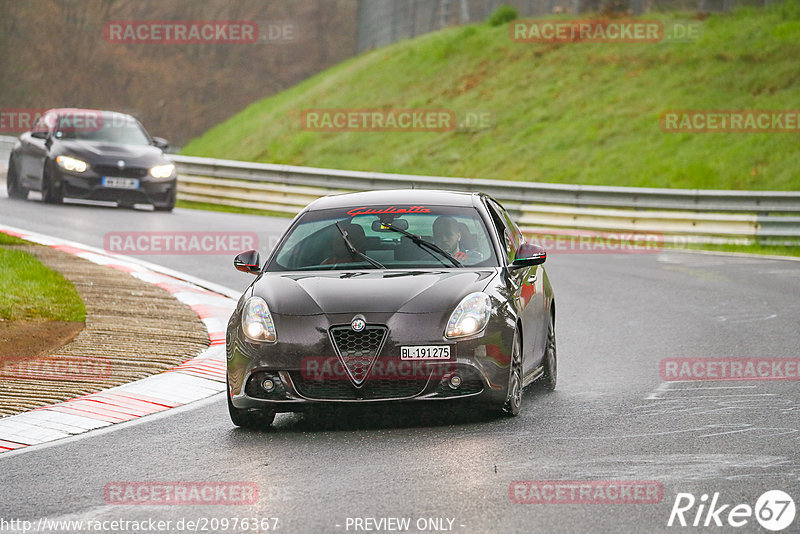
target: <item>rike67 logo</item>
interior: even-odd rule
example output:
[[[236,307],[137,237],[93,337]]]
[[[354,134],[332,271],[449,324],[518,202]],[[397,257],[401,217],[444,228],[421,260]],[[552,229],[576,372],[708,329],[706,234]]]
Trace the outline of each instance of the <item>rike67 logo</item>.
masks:
[[[692,527],[717,527],[727,526],[737,528],[751,524],[753,517],[766,530],[777,532],[794,525],[796,514],[795,504],[791,496],[781,490],[771,490],[762,494],[757,500],[754,507],[744,503],[734,505],[720,503],[720,494],[715,492],[709,502],[709,494],[702,494],[698,500],[692,493],[677,493],[669,518],[667,526]]]

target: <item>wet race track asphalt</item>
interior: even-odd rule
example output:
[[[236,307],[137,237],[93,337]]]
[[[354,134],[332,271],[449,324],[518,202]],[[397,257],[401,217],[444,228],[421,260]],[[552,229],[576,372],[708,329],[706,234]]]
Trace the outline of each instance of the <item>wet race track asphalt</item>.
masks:
[[[797,357],[800,320],[800,262],[666,251],[643,254],[550,254],[546,266],[556,293],[559,384],[556,392],[527,389],[520,418],[492,419],[479,414],[410,409],[386,411],[358,410],[278,416],[273,430],[239,430],[230,423],[223,394],[193,405],[44,446],[0,455],[0,518],[8,519],[170,521],[170,531],[178,531],[178,521],[200,521],[210,528],[212,519],[276,518],[279,532],[378,532],[409,523],[408,532],[766,532],[753,516],[739,529],[727,525],[729,510],[739,504],[753,505],[766,490],[782,490],[800,499],[800,394],[797,381],[736,381],[664,382],[658,365],[665,358]],[[145,231],[256,232],[263,257],[290,220],[179,209],[171,214],[71,204],[52,206],[37,201],[12,201],[0,196],[0,223],[103,248],[106,232]],[[258,501],[244,505],[118,505],[107,502],[104,488],[119,481],[195,481],[256,483]],[[660,502],[629,504],[512,503],[517,481],[583,481],[652,481],[664,490]],[[142,255],[136,257],[241,291],[252,279],[232,269],[232,254]],[[689,524],[695,520],[701,496],[719,493],[717,506],[731,505],[719,515],[721,527],[667,527],[677,494],[692,494],[699,502],[683,514]]]

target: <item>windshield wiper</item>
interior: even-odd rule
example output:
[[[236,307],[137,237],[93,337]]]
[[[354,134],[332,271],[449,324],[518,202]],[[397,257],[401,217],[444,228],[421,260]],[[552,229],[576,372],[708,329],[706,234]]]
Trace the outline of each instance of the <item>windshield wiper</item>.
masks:
[[[442,249],[437,245],[424,239],[417,235],[394,226],[390,223],[381,222],[381,225],[385,228],[402,234],[408,237],[416,244],[421,247],[424,246],[437,252],[447,259],[456,267],[464,267],[461,263],[450,254]]]
[[[341,228],[338,221],[335,224],[335,225],[341,234],[347,248],[350,253],[358,256],[363,259],[369,263],[374,267],[381,269],[385,269],[385,266],[363,253],[356,249],[356,248],[348,238],[348,232]]]

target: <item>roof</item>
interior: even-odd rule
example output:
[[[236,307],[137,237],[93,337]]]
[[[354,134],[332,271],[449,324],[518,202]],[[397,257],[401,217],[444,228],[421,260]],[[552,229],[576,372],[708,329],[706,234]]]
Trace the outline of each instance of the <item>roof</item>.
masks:
[[[82,108],[54,108],[46,110],[45,114],[52,113],[59,115],[79,114],[104,115],[118,115],[128,117],[132,117],[130,114],[116,111]]]
[[[395,190],[382,190],[340,194],[325,196],[313,202],[308,206],[308,210],[319,210],[333,208],[364,206],[417,205],[461,206],[470,207],[474,205],[474,199],[478,193],[460,192],[419,189],[399,189]]]

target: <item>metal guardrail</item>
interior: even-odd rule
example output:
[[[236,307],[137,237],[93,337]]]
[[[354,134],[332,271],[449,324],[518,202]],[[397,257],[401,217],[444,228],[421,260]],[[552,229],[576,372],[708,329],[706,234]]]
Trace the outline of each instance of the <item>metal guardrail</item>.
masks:
[[[408,188],[482,191],[498,199],[515,214],[523,231],[541,233],[642,233],[657,234],[667,242],[731,242],[742,243],[765,241],[781,244],[796,244],[800,242],[800,191],[739,191],[639,188],[537,183],[466,178],[437,177],[328,169],[247,162],[174,155],[168,155],[179,167],[179,199],[190,201],[254,209],[293,215],[314,199],[329,194],[351,191]],[[4,169],[15,138],[0,136],[0,172]]]
[[[800,213],[800,192],[666,189],[576,185],[506,181],[482,179],[420,176],[291,166],[183,156],[170,156],[179,166],[181,172],[189,175],[206,176],[262,182],[276,182],[295,185],[309,185],[326,188],[356,190],[406,188],[410,187],[446,189],[464,191],[483,191],[501,200],[519,202],[565,204],[581,207],[617,207],[633,209],[665,209],[705,211],[780,212]]]
[[[487,192],[516,214],[524,231],[560,233],[578,230],[588,234],[605,233],[655,233],[668,242],[729,242],[744,243],[768,240],[780,244],[800,241],[800,192],[699,190],[588,186],[394,174],[303,167],[181,156],[170,156],[178,165],[181,178],[179,197],[183,199],[294,214],[313,199],[336,192],[403,188],[440,189]]]

